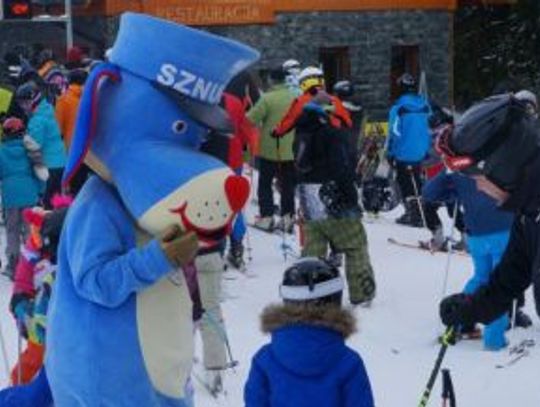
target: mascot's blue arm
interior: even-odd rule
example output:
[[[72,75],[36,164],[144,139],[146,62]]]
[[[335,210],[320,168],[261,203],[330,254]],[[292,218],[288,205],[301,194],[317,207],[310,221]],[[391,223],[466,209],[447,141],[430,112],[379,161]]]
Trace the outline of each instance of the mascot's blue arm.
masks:
[[[78,199],[71,209],[62,238],[65,247],[61,249],[67,256],[74,288],[81,297],[105,307],[116,307],[123,303],[130,295],[151,285],[173,269],[162,250],[157,240],[153,240],[141,248],[134,248],[134,221],[130,219],[122,206],[109,191],[103,190],[111,188],[94,178],[92,183],[83,193],[95,194],[95,199]]]

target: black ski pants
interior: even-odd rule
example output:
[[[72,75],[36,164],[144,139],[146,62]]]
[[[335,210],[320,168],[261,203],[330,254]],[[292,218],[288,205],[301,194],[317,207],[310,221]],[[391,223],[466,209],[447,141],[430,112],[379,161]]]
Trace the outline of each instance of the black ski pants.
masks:
[[[420,205],[422,205],[422,209],[425,216],[426,223],[429,230],[433,231],[442,225],[437,212],[438,205],[421,201],[421,193],[423,184],[422,169],[421,164],[412,164],[400,162],[396,162],[396,179],[400,189],[402,198],[404,203],[408,200],[413,200],[420,211]]]
[[[276,177],[279,183],[280,198],[280,212],[281,216],[288,215],[294,216],[295,210],[294,194],[295,188],[295,170],[293,161],[285,161],[281,162],[268,160],[260,157],[259,163],[258,198],[259,202],[260,216],[265,217],[273,216],[274,212],[274,205],[272,182]]]

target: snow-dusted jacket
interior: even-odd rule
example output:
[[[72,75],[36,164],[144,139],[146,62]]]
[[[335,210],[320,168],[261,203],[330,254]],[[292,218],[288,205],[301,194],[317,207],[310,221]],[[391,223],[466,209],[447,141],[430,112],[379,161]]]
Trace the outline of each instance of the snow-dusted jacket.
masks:
[[[55,115],[54,108],[44,98],[39,104],[37,108],[33,113],[28,123],[28,132],[33,139],[41,146],[44,163],[49,169],[53,169],[64,168],[66,161],[66,154],[64,144],[62,140],[59,127]]]
[[[361,357],[354,351],[346,346],[345,339],[354,332],[354,317],[347,311],[336,307],[324,308],[307,308],[287,305],[267,307],[262,316],[263,331],[272,335],[272,341],[259,350],[253,359],[249,376],[244,391],[245,407],[312,407],[316,406],[349,407],[373,407],[374,403],[369,379]]]
[[[429,129],[428,120],[431,110],[428,103],[425,98],[420,95],[407,93],[399,97],[391,109],[389,115],[388,157],[392,158],[398,161],[414,164],[422,161],[427,156],[431,143],[431,135]]]
[[[40,188],[40,183],[34,175],[31,164],[21,138],[5,140],[0,146],[0,179],[2,182],[2,203],[5,209],[14,208],[22,208],[36,205],[38,201]]]

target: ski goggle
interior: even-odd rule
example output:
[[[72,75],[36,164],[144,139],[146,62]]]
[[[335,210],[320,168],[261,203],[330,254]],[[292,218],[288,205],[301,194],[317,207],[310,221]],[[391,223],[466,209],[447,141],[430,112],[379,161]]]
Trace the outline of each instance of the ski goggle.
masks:
[[[435,149],[437,153],[441,158],[445,166],[452,171],[471,173],[479,173],[478,169],[475,170],[475,165],[476,161],[473,157],[466,155],[457,155],[452,149],[450,145],[450,139],[453,130],[453,126],[449,124],[440,126],[434,130],[436,139],[435,145]]]

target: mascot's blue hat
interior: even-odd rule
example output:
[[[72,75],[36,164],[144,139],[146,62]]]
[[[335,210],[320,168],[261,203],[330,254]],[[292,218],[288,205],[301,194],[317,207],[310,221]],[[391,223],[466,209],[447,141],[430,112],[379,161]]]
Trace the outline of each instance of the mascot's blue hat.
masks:
[[[121,18],[119,33],[110,55],[110,62],[102,64],[93,70],[86,83],[79,109],[75,133],[63,178],[64,185],[68,184],[90,150],[101,168],[110,176],[133,215],[137,217],[162,196],[199,173],[223,166],[207,156],[203,159],[194,158],[200,143],[212,128],[224,132],[231,130],[230,120],[219,105],[223,90],[231,79],[255,62],[259,56],[258,52],[238,42],[146,15],[126,12]],[[159,182],[143,191],[133,187],[134,180],[141,184],[149,183],[158,178]],[[169,167],[164,161],[165,155],[170,162],[185,163],[181,169]],[[163,158],[154,162],[149,162],[150,152]],[[175,173],[165,177],[170,171]]]

